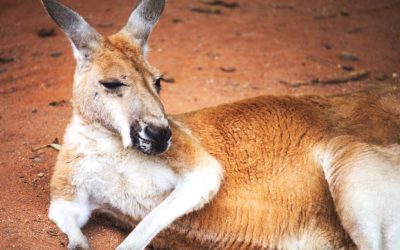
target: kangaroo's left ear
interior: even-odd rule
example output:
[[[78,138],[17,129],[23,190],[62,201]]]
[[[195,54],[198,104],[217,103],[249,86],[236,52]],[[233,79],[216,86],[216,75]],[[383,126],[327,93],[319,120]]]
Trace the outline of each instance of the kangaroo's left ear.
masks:
[[[162,13],[164,9],[165,4],[165,0],[138,0],[136,4],[136,9],[132,13],[129,18],[128,22],[124,28],[120,32],[129,37],[132,42],[140,46],[143,53],[145,53],[147,40],[153,28],[157,22]]]
[[[43,5],[50,16],[65,33],[72,43],[74,51],[74,54],[78,62],[80,62],[85,59],[89,57],[100,45],[102,40],[102,36],[93,28],[77,13],[66,6],[62,4],[56,0],[42,0]]]

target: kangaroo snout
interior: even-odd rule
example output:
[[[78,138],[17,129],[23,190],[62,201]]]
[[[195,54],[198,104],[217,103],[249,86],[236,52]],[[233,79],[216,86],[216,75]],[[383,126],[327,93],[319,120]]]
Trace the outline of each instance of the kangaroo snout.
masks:
[[[145,133],[149,139],[159,143],[166,144],[171,139],[172,133],[170,128],[168,127],[159,127],[151,125],[147,125],[144,130]]]
[[[166,151],[169,147],[171,143],[172,134],[171,130],[169,126],[158,126],[151,124],[146,124],[140,128],[137,128],[137,126],[132,126],[130,133],[131,138],[133,147],[134,147],[146,154],[160,154]]]

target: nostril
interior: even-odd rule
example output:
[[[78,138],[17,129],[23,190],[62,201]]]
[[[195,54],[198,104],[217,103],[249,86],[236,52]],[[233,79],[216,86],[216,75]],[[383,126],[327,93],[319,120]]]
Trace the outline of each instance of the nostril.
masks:
[[[146,134],[151,140],[160,142],[164,142],[168,141],[171,137],[172,133],[169,127],[158,127],[150,125],[149,125],[145,127],[145,132]]]
[[[165,128],[164,131],[164,139],[165,141],[169,141],[172,135],[171,129],[169,128]]]

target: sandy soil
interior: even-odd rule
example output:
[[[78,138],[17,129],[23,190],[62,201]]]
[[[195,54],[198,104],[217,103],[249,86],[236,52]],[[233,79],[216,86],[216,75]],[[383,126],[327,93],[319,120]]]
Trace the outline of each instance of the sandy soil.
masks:
[[[150,40],[150,62],[175,79],[175,83],[164,83],[162,98],[169,113],[184,112],[256,95],[267,94],[339,93],[348,92],[378,84],[399,84],[400,62],[400,2],[393,0],[290,1],[236,0],[240,6],[232,9],[220,7],[222,13],[209,15],[191,11],[192,7],[211,8],[198,0],[169,0],[165,13]],[[15,0],[0,0],[0,236],[0,249],[63,249],[67,243],[66,238],[46,217],[49,198],[49,181],[57,152],[51,148],[35,149],[61,138],[70,115],[71,87],[74,63],[68,41],[57,28],[55,36],[39,37],[36,32],[43,28],[56,28],[37,1]],[[65,0],[64,2],[77,10],[102,33],[109,34],[118,30],[125,22],[133,6],[133,0],[96,1]],[[94,218],[83,231],[88,235],[94,249],[111,249],[118,245],[125,234],[103,219]],[[369,75],[361,80],[338,84],[310,84],[313,80],[345,75],[350,73],[340,68],[338,64],[352,67],[356,70],[369,70]],[[345,51],[357,56],[358,60],[344,61],[338,57]],[[224,72],[221,68],[230,69],[235,72]],[[295,85],[306,82],[304,86]]]

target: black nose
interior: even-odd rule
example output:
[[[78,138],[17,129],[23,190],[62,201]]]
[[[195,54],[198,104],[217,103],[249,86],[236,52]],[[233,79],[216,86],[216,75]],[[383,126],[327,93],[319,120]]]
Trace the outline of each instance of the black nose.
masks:
[[[149,125],[145,127],[145,132],[146,134],[151,140],[162,143],[166,143],[170,139],[172,134],[170,128],[168,127],[158,127],[150,125]]]

